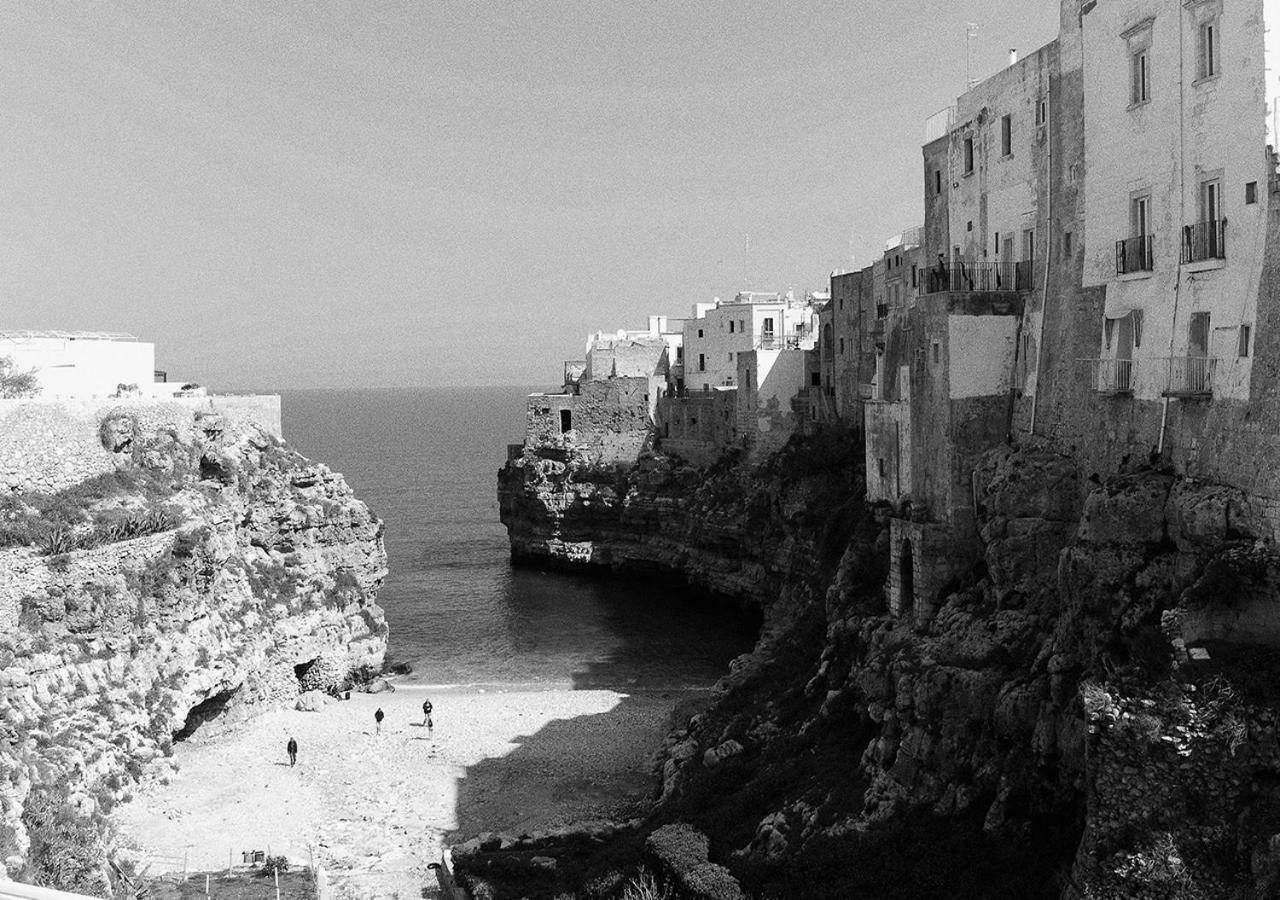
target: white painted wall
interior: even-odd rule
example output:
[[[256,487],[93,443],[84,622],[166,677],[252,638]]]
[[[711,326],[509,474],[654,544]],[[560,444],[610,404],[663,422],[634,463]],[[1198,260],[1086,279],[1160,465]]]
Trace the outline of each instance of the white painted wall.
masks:
[[[738,355],[758,348],[766,334],[772,334],[779,343],[796,338],[802,348],[812,349],[816,344],[818,311],[814,304],[790,300],[740,302],[735,299],[704,310],[701,317],[685,320],[683,342],[685,384],[689,389],[698,390],[738,384]],[[701,304],[695,307],[695,312],[703,308]],[[765,328],[772,321],[772,330]],[[700,369],[700,353],[703,365]]]
[[[119,384],[136,384],[145,390],[154,380],[155,362],[154,344],[139,341],[40,337],[0,337],[0,355],[12,358],[18,370],[35,369],[43,398],[106,396],[115,392]]]
[[[976,316],[950,315],[948,319],[948,339],[950,398],[957,399],[1005,394],[1010,390],[1017,320],[1015,316]]]
[[[1135,351],[1135,397],[1158,399],[1167,386],[1167,358],[1186,356],[1191,313],[1209,312],[1212,329],[1210,354],[1219,357],[1215,396],[1247,398],[1252,358],[1236,359],[1240,325],[1254,325],[1265,234],[1268,177],[1266,157],[1267,97],[1276,93],[1264,75],[1263,0],[1211,0],[1190,4],[1149,0],[1114,0],[1096,5],[1083,19],[1085,156],[1084,285],[1107,287],[1106,316],[1118,317],[1134,309],[1144,310],[1142,344]],[[1180,264],[1182,227],[1199,221],[1201,180],[1221,172],[1226,230],[1226,264]],[[1115,270],[1115,241],[1131,236],[1130,212],[1133,195],[1150,192],[1153,227],[1154,272],[1119,276]],[[1150,19],[1150,102],[1131,105],[1130,47]],[[1221,74],[1205,80],[1197,79],[1199,24],[1205,15],[1218,15]],[[1258,203],[1245,204],[1246,183],[1257,182]],[[1105,347],[1099,322],[1099,357],[1115,355]],[[1276,19],[1274,0],[1268,0],[1268,18]]]

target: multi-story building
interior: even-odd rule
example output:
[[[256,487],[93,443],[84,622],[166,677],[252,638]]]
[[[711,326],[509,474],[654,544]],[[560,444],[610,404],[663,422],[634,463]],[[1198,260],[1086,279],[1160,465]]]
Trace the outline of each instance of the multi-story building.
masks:
[[[783,294],[766,294],[755,292],[741,292],[731,301],[716,300],[714,304],[695,305],[694,317],[684,322],[685,386],[692,390],[707,390],[719,386],[734,386],[737,382],[738,365],[737,354],[753,350],[769,350],[814,345],[818,314],[811,299],[797,300],[791,292]]]

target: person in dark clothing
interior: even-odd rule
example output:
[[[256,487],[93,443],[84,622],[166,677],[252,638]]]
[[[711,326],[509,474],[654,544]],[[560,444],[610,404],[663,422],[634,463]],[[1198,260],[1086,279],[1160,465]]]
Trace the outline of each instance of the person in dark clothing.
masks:
[[[422,707],[424,715],[424,725],[429,729],[433,729],[433,720],[432,718],[433,706],[430,700],[426,699],[423,704]]]
[[[383,710],[379,707],[375,712],[374,716],[376,725],[376,733],[380,734],[383,720],[385,716]]]
[[[296,740],[291,735],[286,746],[290,766],[293,767],[296,763],[298,747]]]

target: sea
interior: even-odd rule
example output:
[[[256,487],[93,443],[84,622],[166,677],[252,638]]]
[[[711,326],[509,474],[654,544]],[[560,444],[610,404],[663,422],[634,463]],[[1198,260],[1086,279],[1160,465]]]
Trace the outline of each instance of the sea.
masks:
[[[388,659],[412,667],[404,681],[433,688],[553,689],[675,690],[708,687],[727,671],[731,658],[750,649],[757,633],[751,619],[694,591],[643,578],[553,572],[511,565],[505,527],[500,522],[495,485],[509,445],[523,440],[528,387],[302,390],[282,392],[284,440],[299,452],[343,474],[356,493],[384,521],[389,570],[378,597],[390,626]]]

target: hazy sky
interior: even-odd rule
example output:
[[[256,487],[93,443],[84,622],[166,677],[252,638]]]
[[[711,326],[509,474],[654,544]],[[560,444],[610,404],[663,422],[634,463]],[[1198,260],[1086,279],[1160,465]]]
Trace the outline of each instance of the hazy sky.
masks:
[[[1056,0],[942,0],[920,3],[535,2],[289,3],[33,2],[0,4],[0,328],[120,329],[156,342],[159,367],[218,388],[372,385],[552,383],[592,329],[643,326],[647,313],[686,314],[691,303],[743,289],[745,235],[751,235],[745,286],[760,290],[824,289],[831,268],[867,265],[886,237],[921,220],[923,122],[965,87],[965,21],[980,24],[972,46],[975,77],[1004,66],[1009,47],[1028,54],[1057,34]]]

